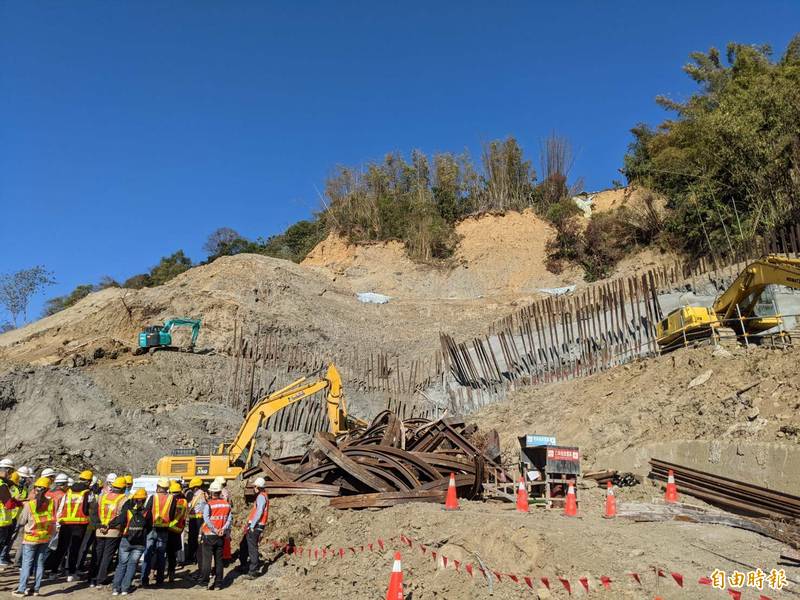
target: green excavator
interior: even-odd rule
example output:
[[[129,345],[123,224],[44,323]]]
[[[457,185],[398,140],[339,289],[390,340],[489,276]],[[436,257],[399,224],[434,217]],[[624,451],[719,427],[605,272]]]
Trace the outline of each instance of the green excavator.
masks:
[[[138,347],[135,354],[142,354],[149,351],[151,353],[157,350],[184,350],[172,345],[172,331],[177,327],[191,327],[191,339],[190,344],[187,350],[193,352],[200,329],[201,321],[197,319],[179,318],[168,319],[163,325],[155,325],[146,327],[143,331],[139,333],[138,343]]]

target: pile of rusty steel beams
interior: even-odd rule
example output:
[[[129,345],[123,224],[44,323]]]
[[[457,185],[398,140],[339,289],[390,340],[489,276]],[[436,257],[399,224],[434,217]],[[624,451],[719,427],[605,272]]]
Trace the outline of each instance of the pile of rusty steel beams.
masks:
[[[651,458],[651,478],[666,482],[669,470],[673,470],[678,491],[698,498],[735,513],[776,520],[789,521],[800,519],[800,497],[744,482]]]
[[[434,421],[418,418],[402,421],[393,413],[384,410],[367,428],[335,438],[329,434],[320,432],[315,434],[311,448],[303,456],[290,456],[275,460],[262,455],[259,465],[244,472],[243,477],[250,481],[257,476],[265,477],[270,496],[311,495],[331,497],[331,506],[338,508],[384,507],[407,502],[443,502],[449,484],[450,474],[454,474],[459,497],[469,499],[479,496],[486,480],[511,480],[498,461],[499,443],[496,433],[478,434],[477,427],[455,417],[443,418]]]

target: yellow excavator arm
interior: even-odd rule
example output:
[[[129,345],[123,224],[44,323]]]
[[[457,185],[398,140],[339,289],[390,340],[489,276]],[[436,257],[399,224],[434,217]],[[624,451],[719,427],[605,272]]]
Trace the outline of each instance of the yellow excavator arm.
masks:
[[[220,445],[215,454],[199,456],[194,453],[165,456],[159,460],[156,469],[158,476],[175,477],[190,477],[197,476],[208,479],[220,476],[230,479],[237,477],[251,461],[255,447],[255,437],[261,424],[271,416],[290,405],[327,389],[326,404],[331,433],[337,435],[348,430],[350,425],[365,426],[366,422],[350,417],[347,413],[341,382],[341,375],[332,363],[327,369],[325,376],[317,379],[301,378],[281,389],[276,391],[257,402],[247,414],[237,434],[231,443]]]
[[[782,322],[779,315],[760,317],[755,316],[755,309],[759,299],[766,287],[773,284],[800,289],[800,260],[777,255],[769,255],[748,265],[709,308],[686,306],[674,310],[657,325],[657,341],[663,351],[667,351],[685,342],[710,336],[715,327],[732,327],[738,335],[756,334],[777,326]]]

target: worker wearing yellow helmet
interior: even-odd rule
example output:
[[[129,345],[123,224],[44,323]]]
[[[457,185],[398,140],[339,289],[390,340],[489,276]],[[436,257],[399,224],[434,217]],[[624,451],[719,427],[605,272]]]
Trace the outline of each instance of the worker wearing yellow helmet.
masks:
[[[188,502],[188,533],[185,559],[187,564],[198,563],[201,557],[198,551],[199,545],[200,528],[203,521],[203,506],[207,499],[205,491],[203,489],[203,480],[199,477],[193,477],[189,482],[187,491],[185,495]]]
[[[168,579],[170,583],[174,582],[177,563],[177,554],[181,547],[181,542],[184,529],[186,524],[188,509],[188,503],[184,496],[180,482],[173,480],[170,484],[169,491],[173,498],[173,503],[175,507],[175,512],[174,517],[170,523],[168,529],[169,529],[166,552]]]
[[[156,483],[156,493],[149,498],[144,508],[152,515],[153,529],[147,540],[142,571],[142,587],[150,585],[149,574],[153,569],[156,573],[156,585],[161,586],[164,582],[166,563],[166,552],[170,522],[175,518],[176,504],[173,497],[169,492],[170,482],[168,478],[162,477]]]
[[[47,558],[47,569],[56,573],[66,556],[67,559],[67,582],[73,582],[76,578],[83,543],[89,524],[93,497],[90,492],[93,475],[92,470],[85,470],[80,473],[77,481],[67,489],[56,508],[59,531],[57,547]]]
[[[21,551],[22,557],[18,588],[11,595],[18,597],[25,596],[27,589],[27,583],[30,575],[34,574],[33,596],[39,595],[41,585],[43,577],[46,552],[56,528],[55,502],[47,494],[50,483],[50,478],[41,477],[34,482],[31,498],[24,501],[18,524],[23,536]]]
[[[111,522],[110,527],[118,528],[121,532],[118,563],[112,584],[112,592],[116,595],[129,593],[139,560],[145,550],[148,535],[152,530],[152,521],[151,514],[146,510],[147,492],[141,488],[136,488],[131,494],[129,499],[123,504],[119,513]]]
[[[126,488],[125,490],[126,494],[130,494],[131,491],[133,486],[133,481],[134,479],[132,474],[127,472],[124,476],[124,477],[126,484]]]
[[[120,513],[122,506],[127,499],[125,492],[126,482],[123,476],[115,476],[108,484],[108,489],[101,493],[93,511],[93,522],[96,532],[96,540],[89,571],[89,577],[90,587],[105,585],[109,567],[119,547],[121,534],[121,527],[111,527],[112,520]]]

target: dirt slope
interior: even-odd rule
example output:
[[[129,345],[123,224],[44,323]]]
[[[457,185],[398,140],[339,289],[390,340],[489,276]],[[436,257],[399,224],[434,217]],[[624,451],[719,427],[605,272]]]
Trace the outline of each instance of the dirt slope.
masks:
[[[487,407],[473,417],[482,428],[497,427],[501,434],[510,461],[518,454],[515,436],[531,433],[556,435],[559,444],[580,446],[585,467],[610,467],[647,473],[647,459],[654,456],[800,495],[800,404],[798,397],[800,382],[797,366],[800,349],[778,350],[753,347],[715,350],[709,346],[633,363],[591,377],[514,391],[506,401]]]

